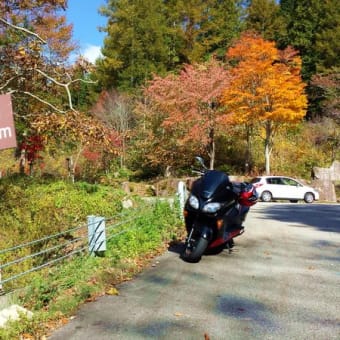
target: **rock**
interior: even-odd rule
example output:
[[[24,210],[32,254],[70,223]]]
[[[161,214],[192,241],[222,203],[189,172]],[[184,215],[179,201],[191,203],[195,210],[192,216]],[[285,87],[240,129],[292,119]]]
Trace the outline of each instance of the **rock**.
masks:
[[[26,315],[27,317],[31,318],[33,315],[33,313],[22,307],[18,305],[11,305],[11,306],[4,309],[0,311],[0,327],[4,327],[6,323],[10,320],[17,320],[21,317],[20,316],[21,313]]]
[[[122,200],[122,204],[123,208],[128,209],[133,207],[133,203],[132,200],[128,199],[127,199],[123,201]]]
[[[340,161],[334,161],[330,168],[313,167],[312,172],[312,184],[320,193],[320,200],[323,200],[332,202],[336,202],[337,200],[334,182],[340,180]]]

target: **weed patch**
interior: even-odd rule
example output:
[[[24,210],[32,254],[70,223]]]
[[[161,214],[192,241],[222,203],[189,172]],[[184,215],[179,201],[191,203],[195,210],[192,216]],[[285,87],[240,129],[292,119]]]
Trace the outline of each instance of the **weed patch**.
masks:
[[[179,218],[178,207],[172,207],[166,202],[157,201],[152,204],[138,201],[139,209],[121,215],[122,220],[118,227],[111,228],[107,235],[107,250],[103,257],[92,256],[85,252],[53,267],[44,269],[35,273],[25,280],[19,283],[25,284],[26,288],[13,293],[13,302],[22,306],[33,312],[33,318],[25,318],[19,322],[10,322],[6,328],[0,328],[0,338],[6,340],[18,338],[26,339],[39,338],[50,333],[55,328],[67,322],[68,318],[74,314],[81,304],[95,299],[106,292],[112,292],[116,284],[131,279],[147,265],[154,256],[163,252],[166,248],[167,243],[174,241],[182,230],[182,222]],[[54,216],[53,223],[57,229],[71,222],[69,215],[74,223],[82,216],[93,214],[104,216],[111,216],[122,211],[120,204],[120,194],[100,185],[92,187],[83,184],[70,188],[68,184],[58,182],[33,188],[28,185],[22,188],[15,186],[11,195],[19,202],[19,206],[25,210],[35,207],[34,214],[25,212],[20,209],[17,210],[17,221],[25,221],[27,226],[27,219],[35,236],[48,231],[34,230],[34,226],[41,209],[47,214]],[[13,237],[17,244],[18,230],[14,229],[6,237]],[[6,200],[0,204],[6,204],[14,208],[14,202]],[[0,191],[5,189],[6,184],[0,183]],[[49,229],[49,234],[57,231]],[[50,224],[52,216],[47,217]],[[38,201],[38,191],[41,195]]]

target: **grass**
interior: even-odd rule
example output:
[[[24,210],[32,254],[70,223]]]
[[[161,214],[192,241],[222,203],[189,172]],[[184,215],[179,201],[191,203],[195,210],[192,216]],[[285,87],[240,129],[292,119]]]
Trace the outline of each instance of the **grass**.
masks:
[[[91,256],[86,253],[51,268],[47,268],[30,276],[26,288],[16,291],[12,295],[12,302],[20,305],[33,312],[33,317],[14,322],[9,322],[6,328],[0,328],[0,339],[6,340],[19,339],[39,339],[47,335],[54,329],[65,323],[77,310],[81,304],[94,300],[99,296],[105,294],[113,294],[115,291],[114,287],[119,283],[130,279],[148,265],[151,259],[165,250],[168,242],[175,240],[183,230],[177,207],[170,207],[169,203],[156,201],[154,204],[146,203],[135,198],[135,202],[140,208],[134,219],[129,224],[119,227],[128,230],[118,235],[116,234],[120,229],[112,228],[108,234],[107,250],[103,256]],[[103,207],[98,206],[98,210],[107,209],[105,188],[97,188],[93,190],[83,185],[85,199],[95,201],[98,205],[102,201]],[[56,194],[60,202],[63,198],[62,190]],[[93,197],[89,199],[90,195],[96,196],[100,191],[101,201]],[[41,203],[47,204],[49,193]],[[51,191],[44,187],[45,192],[56,192],[56,187]],[[129,218],[134,214],[133,209],[128,214]],[[22,197],[26,200],[28,197],[22,193]],[[69,205],[73,207],[71,198]],[[113,199],[111,194],[108,199]],[[86,205],[92,204],[87,201]],[[63,186],[59,184],[58,189]],[[44,189],[40,187],[40,192]],[[18,210],[18,215],[22,214]],[[29,188],[34,192],[33,188]]]

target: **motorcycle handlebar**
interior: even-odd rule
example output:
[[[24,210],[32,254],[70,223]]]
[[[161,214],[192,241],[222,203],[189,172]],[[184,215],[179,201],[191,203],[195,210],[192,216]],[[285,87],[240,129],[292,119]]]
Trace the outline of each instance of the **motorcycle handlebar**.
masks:
[[[199,175],[203,175],[205,172],[206,171],[192,169],[192,171],[191,169],[192,173],[199,174]]]

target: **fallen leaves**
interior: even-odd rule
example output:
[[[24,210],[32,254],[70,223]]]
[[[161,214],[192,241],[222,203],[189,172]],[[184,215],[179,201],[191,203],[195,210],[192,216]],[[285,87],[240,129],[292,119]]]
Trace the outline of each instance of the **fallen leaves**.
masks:
[[[107,291],[106,292],[107,295],[119,295],[119,291],[114,287],[111,288]]]

